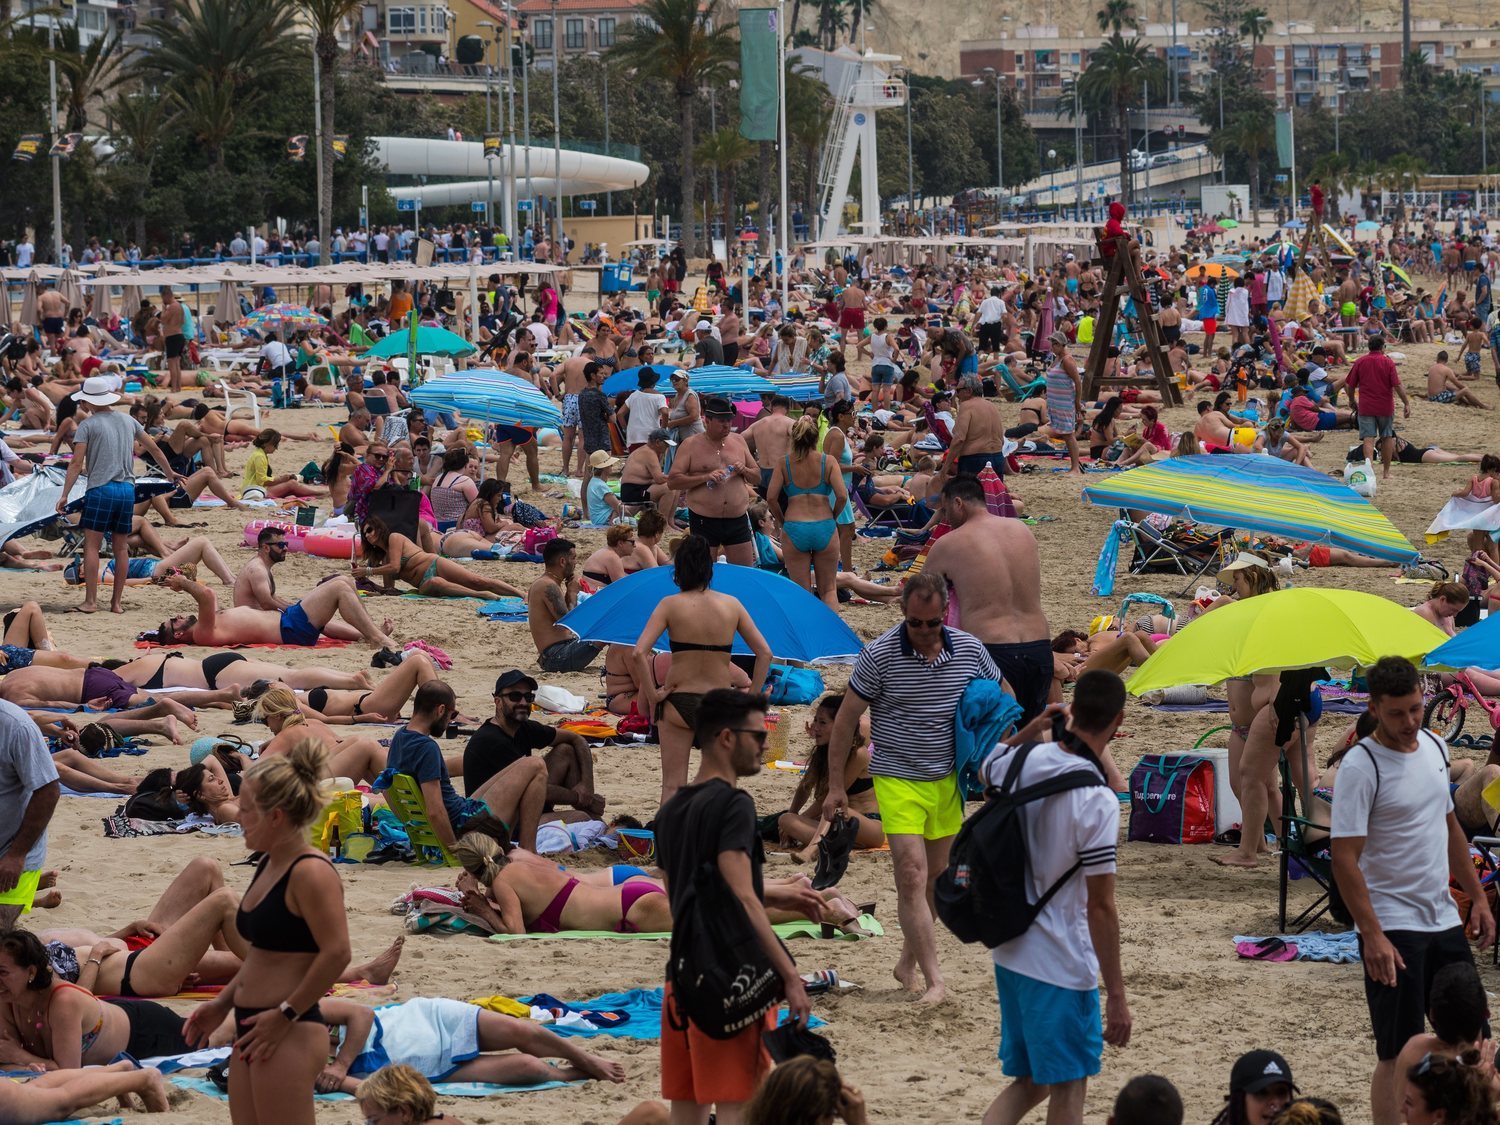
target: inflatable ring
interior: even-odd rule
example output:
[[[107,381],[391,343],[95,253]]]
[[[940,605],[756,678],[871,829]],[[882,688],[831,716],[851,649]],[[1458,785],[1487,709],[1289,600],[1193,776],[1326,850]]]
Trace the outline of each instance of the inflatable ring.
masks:
[[[301,552],[305,550],[305,539],[314,529],[305,526],[273,520],[257,519],[247,522],[244,530],[243,541],[246,546],[253,549],[257,547],[257,541],[260,531],[268,526],[282,531],[287,537],[289,552]]]
[[[305,549],[308,554],[320,557],[349,561],[353,558],[358,548],[358,535],[352,527],[330,529],[326,528],[314,530],[305,537]]]

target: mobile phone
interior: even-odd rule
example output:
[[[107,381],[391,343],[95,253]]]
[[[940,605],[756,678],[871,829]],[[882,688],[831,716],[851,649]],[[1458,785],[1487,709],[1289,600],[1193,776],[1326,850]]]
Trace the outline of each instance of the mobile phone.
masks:
[[[1065,711],[1060,710],[1053,716],[1051,732],[1054,741],[1062,741],[1066,735],[1067,731],[1067,717]]]

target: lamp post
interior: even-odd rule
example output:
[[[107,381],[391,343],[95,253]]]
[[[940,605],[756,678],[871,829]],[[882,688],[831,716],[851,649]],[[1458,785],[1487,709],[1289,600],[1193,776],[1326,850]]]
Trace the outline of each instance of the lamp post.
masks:
[[[523,117],[523,166],[526,192],[528,203],[532,210],[528,211],[528,226],[534,227],[536,217],[534,208],[535,204],[531,173],[531,141],[529,103],[529,69],[524,35],[528,25],[528,16],[522,12],[518,17],[518,28],[524,34],[521,48]],[[554,24],[552,30],[555,38],[556,29]]]
[[[479,20],[475,26],[489,29],[492,33],[496,50],[496,63],[489,71],[486,77],[485,97],[486,103],[486,143],[494,128],[491,111],[491,96],[495,96],[495,117],[499,116],[499,98],[495,88],[495,77],[499,62],[499,28],[493,21]],[[485,144],[486,154],[485,159],[488,177],[488,188],[486,217],[492,228],[495,223],[495,211],[494,160],[493,155],[488,152],[488,143]]]
[[[609,76],[609,63],[602,52],[596,50],[589,53],[588,57],[599,62],[602,68],[604,136],[605,157],[611,156],[610,139]],[[612,216],[612,192],[606,192],[606,214]],[[598,24],[595,20],[596,38],[598,31]]]
[[[552,0],[553,71],[552,76],[552,88],[554,135],[554,166],[556,186],[555,205],[556,234],[555,245],[563,250],[563,260],[566,260],[566,245],[562,215],[563,199],[561,161],[559,80],[560,72],[560,49],[558,11],[558,0]]]
[[[1003,77],[994,67],[984,67],[981,72],[982,77],[974,79],[972,84],[977,87],[986,85],[988,80],[993,78],[995,86],[997,125],[997,200],[999,215],[1003,219],[1006,203],[1003,170],[1003,151],[1004,147],[1003,128]]]

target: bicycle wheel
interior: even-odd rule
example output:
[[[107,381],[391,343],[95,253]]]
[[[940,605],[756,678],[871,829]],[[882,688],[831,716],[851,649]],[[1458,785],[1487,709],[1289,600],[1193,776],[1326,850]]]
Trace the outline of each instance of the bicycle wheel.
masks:
[[[1424,725],[1435,734],[1449,742],[1453,741],[1462,731],[1466,715],[1466,703],[1460,698],[1446,691],[1435,696],[1429,704],[1424,715]]]

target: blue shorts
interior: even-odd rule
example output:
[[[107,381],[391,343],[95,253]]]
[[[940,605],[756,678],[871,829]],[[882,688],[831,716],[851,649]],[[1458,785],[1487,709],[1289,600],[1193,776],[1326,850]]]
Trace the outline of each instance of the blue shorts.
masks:
[[[312,623],[299,602],[286,607],[280,614],[280,629],[282,644],[311,647],[317,644],[322,634],[321,629]]]
[[[1001,1036],[998,1054],[1006,1077],[1027,1078],[1038,1085],[1053,1085],[1085,1079],[1100,1073],[1103,1046],[1101,1016],[1098,989],[1074,990],[1052,985],[1011,971],[996,964],[995,972],[1001,1019]]]
[[[7,672],[31,666],[34,658],[34,649],[6,644],[0,644],[0,655],[4,655],[5,661],[3,671]]]
[[[114,534],[128,534],[131,529],[136,499],[134,485],[128,481],[117,481],[89,489],[85,492],[80,526],[85,530]]]
[[[977,376],[979,368],[979,363],[978,354],[971,353],[960,360],[957,373],[960,376],[972,374]]]
[[[897,367],[887,363],[873,365],[870,374],[870,380],[873,385],[891,385],[897,380]]]
[[[493,815],[485,800],[474,798],[463,798],[460,808],[448,810],[451,825],[456,835],[461,835],[470,821],[482,817],[488,817]]]

